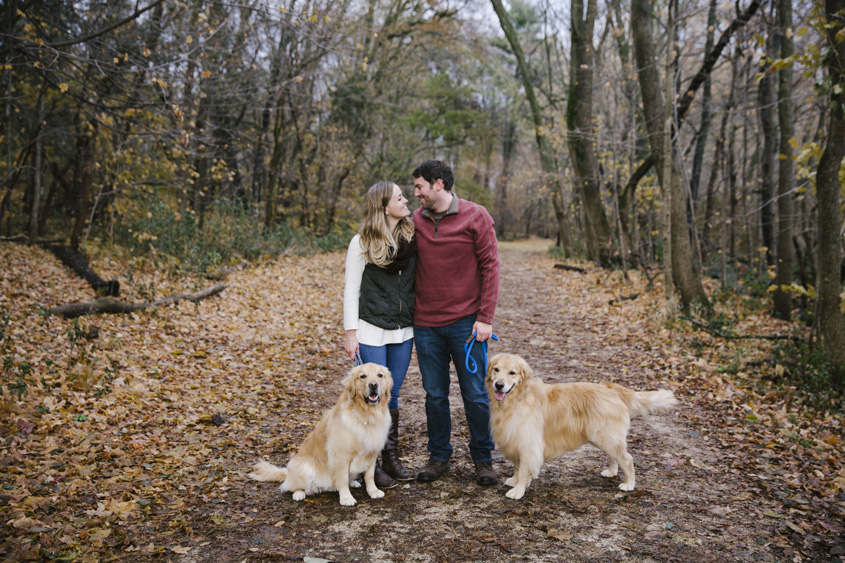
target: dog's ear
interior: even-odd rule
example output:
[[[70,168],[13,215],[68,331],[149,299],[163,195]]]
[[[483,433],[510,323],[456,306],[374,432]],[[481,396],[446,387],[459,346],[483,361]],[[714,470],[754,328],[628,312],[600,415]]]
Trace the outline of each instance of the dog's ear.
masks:
[[[518,359],[520,367],[521,376],[523,381],[529,379],[533,376],[533,371],[524,358],[518,355]]]
[[[393,383],[392,375],[388,368],[384,366],[379,366],[379,373],[383,374],[383,379],[384,381],[383,386],[385,395],[389,396],[391,389],[392,391]]]
[[[501,353],[495,355],[489,359],[487,369],[487,379],[490,379],[494,368],[501,358],[502,354]]]
[[[347,375],[341,382],[344,388],[348,390],[352,389],[354,381],[359,377],[364,370],[364,366],[367,364],[363,364],[352,368]]]

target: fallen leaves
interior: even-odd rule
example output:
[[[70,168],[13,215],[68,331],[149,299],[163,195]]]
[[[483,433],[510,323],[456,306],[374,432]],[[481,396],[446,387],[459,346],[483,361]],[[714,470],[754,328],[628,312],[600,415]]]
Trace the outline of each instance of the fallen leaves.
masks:
[[[225,295],[123,316],[105,316],[71,321],[38,315],[41,308],[59,303],[91,299],[90,289],[40,249],[0,244],[0,260],[9,265],[0,275],[0,303],[10,311],[15,360],[31,363],[30,394],[21,402],[5,405],[0,422],[0,520],[5,537],[2,549],[20,559],[93,561],[130,553],[144,560],[156,555],[194,555],[210,533],[256,523],[252,514],[230,512],[239,497],[242,470],[261,455],[284,460],[333,401],[348,362],[341,350],[342,254],[290,257],[258,263],[230,275]],[[585,275],[554,272],[549,259],[537,254],[530,267],[538,279],[523,284],[524,293],[513,298],[519,310],[506,325],[514,347],[537,351],[573,379],[594,380],[623,377],[632,387],[672,387],[685,403],[679,415],[718,452],[717,463],[691,451],[646,454],[670,479],[673,472],[728,476],[736,482],[720,504],[704,509],[731,529],[732,502],[754,503],[748,482],[779,502],[776,508],[759,513],[783,548],[820,554],[819,546],[842,533],[845,485],[841,420],[838,415],[803,411],[780,390],[760,382],[754,362],[766,356],[765,344],[751,349],[698,333],[684,323],[670,324],[660,310],[662,287],[646,293],[644,281],[631,271],[628,283],[619,272],[588,271]],[[170,279],[156,270],[111,258],[94,265],[108,279],[120,279],[127,299],[138,300],[153,287],[158,295],[177,293],[201,280]],[[550,326],[541,312],[531,314],[533,293],[554,291],[573,322],[593,333],[606,349],[588,350],[562,326]],[[472,550],[509,553],[518,548],[499,531],[474,535]],[[677,544],[696,545],[697,539],[674,518],[647,533],[674,535]],[[745,315],[742,329],[758,333],[783,331],[762,314]],[[552,541],[589,548],[582,538],[564,529],[546,529],[543,534]],[[331,510],[335,502],[324,496],[306,498],[306,508]],[[268,526],[278,531],[297,519],[297,515],[275,515]],[[268,429],[262,418],[270,411],[282,415],[285,427]],[[638,292],[638,298],[607,304],[617,296]],[[309,523],[325,524],[330,518],[314,512]],[[618,503],[636,503],[638,496],[624,495]],[[733,374],[723,367],[738,364]]]

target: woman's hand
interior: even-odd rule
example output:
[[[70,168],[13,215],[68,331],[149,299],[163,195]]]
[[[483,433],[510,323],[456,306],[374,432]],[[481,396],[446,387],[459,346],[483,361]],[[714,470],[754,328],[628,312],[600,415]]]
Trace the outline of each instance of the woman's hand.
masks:
[[[357,331],[353,329],[345,331],[344,343],[344,347],[346,352],[352,360],[355,356],[355,354],[359,348],[359,344],[357,338]]]

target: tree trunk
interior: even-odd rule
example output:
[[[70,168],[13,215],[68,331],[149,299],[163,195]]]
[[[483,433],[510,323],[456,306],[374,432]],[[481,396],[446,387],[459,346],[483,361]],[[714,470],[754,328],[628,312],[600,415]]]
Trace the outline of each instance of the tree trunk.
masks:
[[[71,237],[71,247],[78,250],[88,213],[88,201],[90,197],[92,177],[93,155],[96,138],[98,123],[95,119],[91,119],[88,125],[80,133],[78,144],[79,165],[82,169],[77,187],[76,215]]]
[[[845,75],[845,42],[840,41],[837,36],[844,28],[841,15],[845,7],[845,0],[825,0],[826,31],[831,51],[827,59],[827,64],[830,81],[830,116],[829,129],[824,151],[820,159],[817,173],[818,227],[818,308],[821,339],[828,358],[841,374],[845,370],[845,322],[841,308],[841,258],[840,245],[841,233],[839,172],[845,152]]]
[[[778,227],[777,236],[776,289],[773,296],[774,312],[776,317],[788,321],[791,317],[792,301],[790,291],[782,290],[793,282],[793,195],[794,177],[791,142],[795,134],[792,99],[792,66],[787,66],[779,70],[778,109],[780,136],[778,191]],[[791,57],[795,51],[791,34],[786,30],[791,30],[793,24],[791,0],[778,0],[778,32],[780,39],[780,57],[784,59]]]
[[[515,153],[517,134],[517,122],[508,115],[506,115],[502,126],[501,151],[502,160],[501,171],[496,183],[496,205],[497,215],[499,219],[496,223],[497,235],[501,240],[507,236],[508,231],[513,228],[513,214],[508,198],[512,160]]]
[[[37,108],[37,116],[38,120],[36,144],[35,148],[34,179],[34,186],[30,219],[29,232],[30,240],[33,241],[37,240],[39,225],[39,216],[42,193],[42,184],[43,180],[42,167],[42,155],[43,151],[42,138],[42,131],[41,124],[44,119],[44,97],[43,92],[39,97]]]
[[[699,130],[696,134],[692,173],[690,179],[690,187],[691,199],[693,203],[697,201],[703,165],[704,155],[712,118],[710,109],[711,97],[711,78],[709,73],[704,81],[701,102],[701,124]],[[708,28],[705,49],[707,53],[712,52],[714,41],[714,32],[716,24],[716,0],[711,0],[709,8],[707,24]]]
[[[763,144],[760,156],[760,215],[763,246],[765,250],[766,266],[774,266],[775,233],[774,228],[774,177],[776,141],[773,82],[774,78],[770,63],[762,67],[762,76],[758,85],[758,98],[759,102],[758,113],[763,140]],[[769,48],[766,55],[774,55]],[[771,42],[773,34],[770,29],[769,37]]]
[[[668,4],[667,39],[669,39],[665,55],[664,83],[665,93],[665,102],[663,106],[663,134],[661,152],[662,165],[658,170],[658,174],[665,180],[662,184],[665,203],[663,227],[664,276],[665,298],[670,309],[675,307],[675,288],[673,254],[673,206],[676,202],[676,196],[673,185],[675,181],[673,173],[674,157],[674,151],[672,135],[673,127],[674,91],[672,78],[673,72],[673,54],[675,50],[675,16],[677,12],[678,0],[670,0]],[[673,182],[667,186],[666,181]]]
[[[654,48],[654,42],[651,31],[651,14],[649,0],[632,0],[632,18],[631,22],[635,53],[651,150],[654,158],[664,196],[671,194],[671,244],[673,280],[681,305],[685,307],[697,302],[709,304],[693,256],[692,248],[688,234],[686,213],[687,203],[686,193],[681,184],[679,171],[671,152],[664,155],[663,109],[664,97],[660,90],[660,81]],[[663,172],[663,158],[670,158],[669,174],[667,178]]]
[[[593,147],[593,74],[594,70],[593,43],[594,24],[597,12],[597,0],[587,0],[586,11],[583,0],[572,0],[571,11],[571,43],[570,85],[567,100],[567,116],[568,144],[575,176],[575,182],[581,194],[584,207],[588,253],[591,259],[603,267],[609,267],[613,252],[613,247],[609,224],[601,200],[597,161]]]
[[[530,78],[531,74],[527,66],[526,59],[517,35],[501,0],[490,0],[500,22],[503,31],[516,59],[517,65],[530,109],[535,135],[541,158],[543,169],[550,182],[553,194],[558,194],[560,198],[559,202],[553,195],[553,201],[562,239],[565,226],[565,209],[557,204],[563,201],[557,166],[553,153],[543,130],[543,116]]]

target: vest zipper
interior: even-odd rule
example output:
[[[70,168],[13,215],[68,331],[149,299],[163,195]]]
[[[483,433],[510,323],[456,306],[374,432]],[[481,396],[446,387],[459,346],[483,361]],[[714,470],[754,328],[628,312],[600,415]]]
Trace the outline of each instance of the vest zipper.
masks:
[[[399,322],[401,318],[402,308],[401,285],[401,279],[402,273],[401,269],[398,273],[397,282],[397,295],[399,303],[399,311],[397,317],[397,328],[401,328],[401,323]]]

